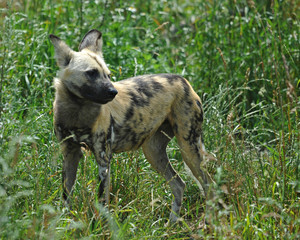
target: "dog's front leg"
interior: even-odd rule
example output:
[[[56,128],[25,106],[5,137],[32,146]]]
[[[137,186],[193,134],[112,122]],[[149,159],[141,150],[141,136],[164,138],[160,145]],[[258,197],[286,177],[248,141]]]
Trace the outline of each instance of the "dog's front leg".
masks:
[[[98,196],[99,202],[109,204],[110,186],[110,166],[111,154],[107,154],[107,151],[103,151],[95,154],[96,155],[96,159],[98,166],[99,179],[100,181]]]
[[[100,182],[98,195],[99,199],[99,201],[104,202],[107,204],[109,204],[110,197],[109,199],[110,191],[110,166],[109,162],[108,164],[101,162],[103,163],[98,164],[98,168]],[[104,200],[103,198],[104,196]]]
[[[62,177],[63,185],[63,198],[68,206],[70,206],[70,197],[72,188],[76,179],[77,170],[79,161],[82,156],[80,145],[69,141],[66,141],[61,144],[63,155],[64,156],[63,163]]]

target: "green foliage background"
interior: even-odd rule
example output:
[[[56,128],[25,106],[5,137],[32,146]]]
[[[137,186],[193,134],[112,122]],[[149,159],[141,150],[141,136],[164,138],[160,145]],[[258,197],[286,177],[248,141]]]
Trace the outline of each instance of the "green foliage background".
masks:
[[[106,0],[86,1],[25,0],[21,1],[1,1],[0,68],[0,239],[57,239],[92,238],[109,239],[200,239],[204,238],[295,239],[300,238],[300,175],[299,144],[300,140],[299,123],[299,68],[300,64],[299,41],[299,3],[294,0],[265,0],[261,1],[243,0],[207,0],[180,0],[168,1],[162,0],[112,1]],[[169,158],[187,184],[182,211],[182,225],[165,226],[169,214],[172,197],[166,182],[152,170],[141,152],[119,154],[115,156],[112,165],[111,204],[109,212],[94,201],[97,187],[97,169],[92,157],[88,152],[80,165],[77,182],[74,191],[74,208],[70,213],[64,209],[61,199],[61,165],[62,159],[52,125],[52,103],[54,96],[52,81],[58,70],[53,57],[53,48],[48,39],[50,33],[56,34],[76,50],[81,39],[87,31],[94,28],[102,31],[104,38],[104,57],[112,73],[113,82],[136,75],[167,72],[180,74],[189,80],[203,101],[205,112],[204,134],[206,147],[217,158],[208,162],[208,169],[215,177],[217,198],[211,201],[212,209],[212,223],[204,228],[203,223],[205,203],[196,184],[186,174],[176,142],[172,141],[168,149]]]

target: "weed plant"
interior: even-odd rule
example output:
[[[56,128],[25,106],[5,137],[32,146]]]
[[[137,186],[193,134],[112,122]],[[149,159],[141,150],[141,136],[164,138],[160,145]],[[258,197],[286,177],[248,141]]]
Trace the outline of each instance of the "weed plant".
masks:
[[[300,239],[300,173],[299,68],[300,64],[299,41],[299,4],[294,0],[232,1],[228,0],[120,1],[99,0],[95,1],[68,0],[0,1],[0,21],[1,25],[0,46],[0,239],[231,239]],[[79,166],[78,178],[74,190],[74,206],[72,211],[66,211],[61,200],[61,172],[62,158],[53,130],[53,119],[52,104],[54,96],[52,81],[58,69],[55,62],[53,48],[48,39],[50,33],[58,35],[75,49],[85,33],[94,28],[101,30],[104,37],[104,57],[111,71],[113,82],[137,75],[166,72],[180,74],[189,80],[203,101],[205,112],[204,133],[206,148],[216,157],[208,159],[207,168],[217,181],[213,187],[217,197],[206,203],[211,205],[211,225],[203,225],[205,202],[197,186],[187,175],[175,139],[169,144],[168,153],[172,163],[187,184],[182,211],[181,225],[166,226],[172,196],[166,182],[150,167],[141,151],[115,155],[112,163],[111,202],[109,210],[96,203],[97,168],[92,156],[88,151]]]

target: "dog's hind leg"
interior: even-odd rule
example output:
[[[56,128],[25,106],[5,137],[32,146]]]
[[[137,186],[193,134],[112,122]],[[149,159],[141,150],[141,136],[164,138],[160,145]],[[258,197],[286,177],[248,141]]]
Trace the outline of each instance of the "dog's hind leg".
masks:
[[[177,103],[174,108],[172,114],[172,120],[171,124],[176,127],[174,132],[178,142],[182,156],[184,161],[191,171],[194,176],[202,187],[205,193],[206,198],[210,198],[212,193],[213,192],[209,191],[210,185],[213,182],[205,167],[204,158],[206,153],[203,142],[202,126],[203,120],[203,111],[201,102],[197,95],[190,89],[192,91],[186,91],[185,97],[182,101]]]
[[[201,134],[194,136],[197,136],[198,141],[194,141],[193,138],[188,140],[183,137],[177,136],[177,140],[180,147],[183,158],[184,161],[189,168],[196,179],[201,186],[204,191],[206,198],[205,223],[209,223],[214,215],[213,209],[211,205],[208,200],[215,200],[215,194],[213,190],[213,185],[214,181],[209,174],[203,163],[204,159],[205,151],[201,138]]]
[[[172,203],[172,207],[169,220],[173,223],[177,221],[180,211],[185,187],[185,183],[183,181],[177,173],[172,167],[167,155],[166,150],[167,145],[170,140],[174,135],[170,125],[167,121],[157,130],[158,131],[142,144],[143,151],[147,159],[154,168],[156,170],[165,178],[170,186],[174,199]]]
[[[204,156],[206,152],[204,146],[202,138],[202,131],[200,125],[191,125],[189,131],[185,131],[189,134],[183,134],[183,131],[180,135],[180,129],[186,129],[186,127],[178,126],[179,132],[176,136],[182,155],[184,161],[189,168],[196,179],[202,187],[207,199],[211,198],[213,193],[210,190],[210,184],[214,182],[211,177],[207,171],[204,166]]]

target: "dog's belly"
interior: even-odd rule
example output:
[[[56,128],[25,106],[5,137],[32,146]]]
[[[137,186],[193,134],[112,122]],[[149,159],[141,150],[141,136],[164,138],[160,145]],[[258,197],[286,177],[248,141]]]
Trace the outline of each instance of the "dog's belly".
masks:
[[[138,127],[134,129],[126,126],[125,127],[119,128],[114,128],[111,141],[112,143],[112,152],[117,153],[134,150],[136,150],[141,147],[141,146],[148,137],[152,135],[152,134],[157,128],[144,127]]]

